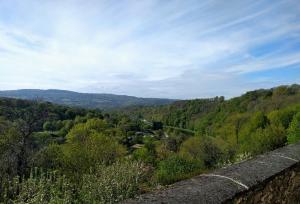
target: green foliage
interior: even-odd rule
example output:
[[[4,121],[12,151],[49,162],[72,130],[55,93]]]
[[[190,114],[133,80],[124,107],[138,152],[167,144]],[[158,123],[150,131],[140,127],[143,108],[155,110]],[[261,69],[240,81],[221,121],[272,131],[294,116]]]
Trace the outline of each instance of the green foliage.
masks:
[[[72,174],[80,175],[85,172],[87,172],[91,169],[94,169],[96,165],[104,163],[107,164],[114,162],[118,158],[125,154],[124,148],[115,141],[100,134],[92,134],[90,138],[86,140],[82,143],[78,142],[74,143],[66,144],[63,146],[64,164],[64,169]]]
[[[43,168],[46,169],[59,169],[62,165],[63,155],[63,151],[62,146],[54,143],[43,148],[38,152],[36,154],[34,158],[33,159],[34,166],[38,166]]]
[[[46,121],[43,125],[43,129],[44,131],[48,131],[52,132],[57,131],[63,128],[64,126],[64,119],[63,121],[61,120],[55,119],[57,120]],[[56,114],[55,116],[52,116],[56,118],[57,118]]]
[[[12,97],[16,98],[34,100],[37,98],[42,98],[43,100],[53,102],[51,103],[66,105],[76,107],[82,107],[92,109],[105,109],[118,108],[130,106],[134,106],[159,105],[168,104],[174,101],[170,99],[150,98],[141,98],[130,96],[123,95],[105,94],[97,94],[79,93],[70,91],[60,90],[45,90],[29,89],[24,90],[18,90],[4,91],[0,91],[0,97]],[[78,112],[74,113],[69,111],[69,115],[78,115]]]
[[[200,172],[202,165],[197,162],[199,161],[190,160],[177,155],[172,155],[167,158],[159,163],[158,166],[155,177],[156,177],[157,181],[162,184],[170,184],[177,181],[188,177],[192,175],[197,172],[198,173]]]
[[[64,140],[64,138],[57,135],[56,133],[52,132],[44,131],[46,132],[36,132],[32,133],[32,139],[35,147],[39,149],[40,149],[53,143],[62,143]]]
[[[4,203],[33,204],[63,204],[74,203],[73,190],[72,186],[66,177],[58,174],[56,172],[46,173],[36,170],[31,173],[29,178],[22,178],[16,177],[11,181],[4,184],[3,190],[0,194],[0,198]]]
[[[270,125],[265,128],[260,127],[256,129],[250,129],[249,133],[248,133],[246,139],[245,137],[241,145],[240,150],[241,153],[246,152],[248,152],[252,154],[258,154],[275,149],[282,146],[286,143],[286,131],[282,125],[277,126],[273,125]]]
[[[104,120],[98,119],[90,119],[85,123],[80,123],[74,126],[69,132],[67,136],[67,141],[70,142],[84,142],[89,139],[90,135],[94,134],[95,133],[102,133],[106,130],[107,126],[106,122]]]
[[[215,166],[222,158],[222,153],[220,149],[218,148],[216,144],[214,144],[211,138],[203,137],[198,137],[192,137],[188,139],[184,142],[183,143],[180,149],[180,155],[184,157],[184,158],[188,158],[189,160],[193,160],[198,161],[199,164],[201,161],[206,168],[211,168]]]
[[[141,148],[134,151],[133,154],[133,158],[136,160],[142,161],[143,162],[149,164],[155,165],[157,153],[156,155],[156,148],[154,142],[152,138],[146,138],[148,137],[144,138],[144,147]]]
[[[274,110],[282,109],[300,102],[300,85],[292,85],[290,86],[284,86],[267,90],[260,89],[262,90],[251,91],[239,97],[233,98],[229,100],[224,100],[224,97],[219,97],[208,99],[202,99],[179,101],[168,105],[157,107],[149,107],[130,109],[123,111],[126,113],[133,115],[141,115],[146,119],[150,121],[160,121],[164,123],[164,125],[197,130],[202,133],[213,133],[209,130],[214,129],[219,125],[222,125],[225,119],[232,114],[243,113],[247,113],[259,112],[268,113]]]
[[[143,161],[144,163],[153,164],[155,163],[155,158],[156,160],[155,154],[154,152],[145,147],[141,147],[143,148],[138,149],[133,152],[133,157],[134,159],[139,161]]]
[[[118,158],[125,155],[126,151],[124,147],[118,143],[115,139],[105,135],[105,132],[107,125],[105,122],[100,119],[90,119],[85,123],[76,125],[72,128],[67,136],[67,143],[62,146],[64,164],[64,170],[72,174],[80,175],[87,172],[95,167],[100,164],[109,164],[114,162]]]
[[[268,119],[267,118],[264,114],[265,113],[260,112],[256,112],[254,113],[253,113],[251,117],[249,122],[249,126],[250,130],[254,130],[260,128],[265,128],[268,123]]]
[[[288,130],[288,137],[287,139],[289,144],[295,143],[300,141],[300,112],[298,112],[293,118],[292,122],[291,122],[289,127]]]
[[[87,203],[116,203],[123,200],[127,198],[131,198],[139,192],[139,186],[142,181],[143,183],[144,175],[144,168],[143,164],[137,162],[123,161],[124,162],[119,161],[109,166],[99,165],[94,173],[88,174],[83,175],[82,183],[82,187],[79,192],[82,202]]]
[[[281,125],[282,126],[286,129],[288,128],[291,121],[292,121],[293,117],[297,111],[297,107],[291,106],[293,107],[287,107],[289,108],[279,110],[275,110],[271,112],[268,114],[268,118],[271,124],[277,125]]]
[[[19,132],[17,130],[13,123],[10,122],[0,118],[0,182],[6,177],[12,177],[17,176],[18,172],[18,164],[19,158],[21,151],[20,140],[21,142],[21,136]]]
[[[282,146],[288,143],[294,143],[300,141],[300,85],[278,87],[267,90],[259,90],[248,92],[242,96],[226,100],[222,97],[203,99],[180,101],[168,105],[157,107],[137,107],[103,114],[98,110],[88,110],[59,106],[47,103],[10,99],[0,99],[0,202],[9,203],[114,203],[133,196],[143,188],[149,188],[149,185],[168,184],[220,166],[230,164]],[[36,167],[44,169],[45,173],[41,171],[29,173]]]
[[[119,161],[109,166],[103,165],[99,165],[93,173],[83,174],[81,184],[74,185],[68,180],[66,176],[62,175],[57,172],[43,172],[42,170],[34,169],[28,178],[24,178],[16,177],[10,181],[2,183],[2,191],[0,191],[0,200],[6,203],[17,203],[42,204],[51,203],[55,204],[76,203],[115,203],[134,196],[139,192],[139,184],[144,181],[146,174],[144,165],[142,163],[126,161]]]

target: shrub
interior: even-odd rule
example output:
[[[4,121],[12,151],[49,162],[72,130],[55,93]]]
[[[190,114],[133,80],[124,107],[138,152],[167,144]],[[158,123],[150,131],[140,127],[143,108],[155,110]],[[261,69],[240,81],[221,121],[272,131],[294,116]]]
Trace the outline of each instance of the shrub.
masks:
[[[286,143],[286,132],[283,126],[281,125],[276,126],[272,124],[272,125],[267,126],[265,129],[259,128],[252,132],[247,139],[241,146],[240,148],[240,152],[247,152],[253,155],[255,155],[263,153],[267,151],[270,151],[274,149],[278,148],[282,146]]]
[[[72,175],[76,177],[80,176],[84,173],[88,173],[90,169],[94,169],[99,164],[110,164],[114,162],[119,158],[125,155],[126,151],[125,148],[112,138],[105,136],[100,133],[96,133],[88,136],[86,140],[82,142],[78,142],[68,143],[63,145],[63,167],[67,175]]]
[[[55,172],[45,173],[41,170],[37,170],[31,173],[29,179],[20,179],[19,177],[15,177],[12,181],[7,182],[1,195],[1,199],[6,203],[11,203],[26,204],[24,203],[33,204],[59,204],[59,203],[63,204],[74,203],[73,191],[72,186],[66,178],[65,176],[60,175]]]
[[[222,154],[221,150],[220,150],[211,138],[206,137],[202,137],[196,136],[197,137],[192,137],[183,142],[181,147],[180,149],[180,153],[183,157],[188,158],[192,160],[196,160],[204,164],[205,167],[209,168],[213,167],[221,160]]]
[[[67,142],[62,145],[63,155],[63,167],[67,175],[71,175],[76,178],[84,173],[88,173],[90,169],[94,169],[98,164],[110,164],[116,161],[120,157],[124,156],[127,150],[121,145],[113,138],[106,135],[105,130],[107,125],[105,121],[98,119],[91,119],[84,123],[75,125],[70,131],[67,136]]]
[[[156,156],[156,152],[155,145],[153,141],[153,138],[149,138],[148,137],[144,138],[144,143],[145,143],[143,148],[138,149],[134,151],[133,156],[134,159],[144,161],[142,162],[146,163],[150,164],[155,165]]]
[[[292,122],[291,122],[289,127],[288,130],[288,137],[287,139],[289,144],[295,143],[299,141],[300,141],[300,112],[296,114],[293,118]]]
[[[82,182],[82,187],[79,194],[80,194],[81,200],[85,203],[115,203],[128,198],[132,197],[138,193],[139,189],[139,183],[143,180],[144,172],[144,165],[138,162],[122,161],[124,162],[119,161],[109,166],[99,165],[94,173],[88,174],[84,174]]]
[[[33,159],[33,164],[36,166],[43,167],[41,168],[47,169],[51,169],[60,168],[62,164],[62,158],[63,154],[62,150],[62,146],[54,143],[52,144],[50,144],[42,149],[38,152],[36,154]]]
[[[181,156],[176,155],[172,155],[166,159],[161,161],[158,166],[158,169],[155,175],[158,182],[164,185],[166,184],[170,184],[177,181],[188,177],[192,175],[197,171],[200,171],[202,166],[198,161],[186,159]]]
[[[144,147],[143,147],[139,149],[138,149],[133,152],[133,158],[136,160],[141,161],[148,164],[154,164],[155,162],[155,154],[148,149]]]

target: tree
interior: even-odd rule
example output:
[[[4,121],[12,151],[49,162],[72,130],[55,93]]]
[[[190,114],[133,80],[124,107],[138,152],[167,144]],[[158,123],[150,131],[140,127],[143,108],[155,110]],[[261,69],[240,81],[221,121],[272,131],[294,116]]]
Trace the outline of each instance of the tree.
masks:
[[[253,129],[261,128],[265,128],[268,123],[268,119],[264,114],[263,112],[257,112],[255,113],[254,113],[250,119],[250,128]]]
[[[177,181],[188,177],[192,175],[197,171],[199,172],[201,169],[201,165],[197,161],[193,161],[178,155],[174,154],[163,160],[159,163],[158,168],[155,175],[159,183],[164,184],[170,184]]]
[[[283,126],[282,125],[278,126],[273,125],[269,125],[264,129],[260,127],[252,132],[250,134],[246,141],[245,140],[240,149],[241,153],[245,152],[250,153],[254,155],[263,153],[264,152],[273,150],[282,146],[286,143],[286,132]]]
[[[204,137],[195,136],[188,139],[184,142],[183,143],[180,149],[180,155],[191,160],[195,160],[203,163],[205,167],[210,168],[216,165],[221,158],[222,155],[221,151],[216,145],[210,138]]]
[[[29,168],[28,164],[29,160],[32,155],[34,148],[33,146],[34,142],[33,135],[32,135],[34,132],[42,130],[42,126],[44,123],[48,115],[47,104],[43,103],[41,103],[34,101],[36,102],[32,102],[32,105],[27,108],[25,109],[27,110],[20,110],[18,113],[19,117],[15,122],[17,130],[20,132],[20,140],[18,144],[20,145],[20,151],[18,155],[18,167],[17,167],[19,175],[23,175],[27,173],[29,173]]]
[[[55,124],[54,126],[53,122],[49,121],[46,121],[43,125],[43,129],[46,131],[54,131],[55,129]]]
[[[3,180],[6,177],[12,178],[18,174],[19,156],[21,152],[21,147],[20,143],[22,138],[20,132],[19,133],[14,125],[14,124],[1,118],[0,119],[0,172],[0,185]]]
[[[60,169],[62,165],[63,160],[62,162],[63,155],[62,146],[57,144],[54,144],[54,143],[47,146],[42,149],[34,156],[34,160],[33,161],[35,166],[41,167],[45,169],[51,169],[55,170],[56,169]]]
[[[90,119],[85,123],[80,123],[74,126],[69,132],[67,136],[67,141],[70,142],[83,142],[87,139],[88,139],[91,134],[96,133],[100,133],[104,134],[106,130],[108,127],[107,123],[103,120],[99,119]]]
[[[152,138],[147,138],[147,136],[144,140],[144,147],[141,148],[134,151],[133,155],[134,159],[143,161],[143,162],[154,165],[155,164],[156,156],[156,150],[154,142]]]
[[[291,122],[289,127],[288,130],[288,137],[287,139],[289,144],[295,143],[299,141],[300,141],[300,112],[298,112],[293,118],[292,122]]]
[[[85,123],[76,125],[72,128],[67,136],[67,143],[63,145],[64,162],[64,166],[65,170],[70,172],[71,174],[80,175],[95,169],[96,166],[100,164],[109,164],[113,163],[116,159],[122,156],[126,153],[125,148],[116,141],[115,139],[108,136],[105,133],[107,127],[106,122],[100,119],[90,119]]]
[[[154,121],[152,123],[152,129],[155,130],[159,130],[163,128],[163,123],[162,122]]]
[[[290,107],[285,109],[279,110],[275,110],[271,112],[268,115],[268,119],[271,121],[269,122],[277,126],[282,125],[286,130],[289,126],[291,121],[292,121],[293,117],[296,113],[296,108],[292,107],[290,109]]]

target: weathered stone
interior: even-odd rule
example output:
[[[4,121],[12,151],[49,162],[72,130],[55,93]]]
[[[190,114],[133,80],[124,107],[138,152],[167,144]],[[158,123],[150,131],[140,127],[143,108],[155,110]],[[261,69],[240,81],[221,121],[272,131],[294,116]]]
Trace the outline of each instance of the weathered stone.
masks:
[[[272,204],[281,203],[300,203],[300,165],[293,166],[291,171],[287,170],[283,173],[274,177],[272,181],[260,185],[264,186],[263,190],[254,188],[251,190],[246,192],[241,195],[236,197],[232,202],[235,203],[268,203]],[[244,202],[240,202],[241,199]],[[260,200],[260,202],[257,201]]]

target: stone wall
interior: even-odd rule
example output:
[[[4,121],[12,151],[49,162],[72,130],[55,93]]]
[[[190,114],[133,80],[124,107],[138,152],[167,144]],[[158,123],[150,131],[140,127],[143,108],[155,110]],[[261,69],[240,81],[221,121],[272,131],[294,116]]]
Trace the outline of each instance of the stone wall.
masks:
[[[178,182],[163,190],[144,194],[133,200],[128,200],[124,203],[180,203],[209,203],[213,204],[218,203],[290,203],[300,203],[300,143],[296,144],[290,145],[262,155],[250,160],[224,168],[215,171],[209,174],[203,174],[190,179]]]
[[[254,204],[258,203],[275,204],[280,203],[286,204],[291,203],[300,204],[300,164],[292,168],[286,170],[282,173],[267,181],[259,186],[237,197],[233,200],[227,203],[235,203],[239,204],[244,203]]]

